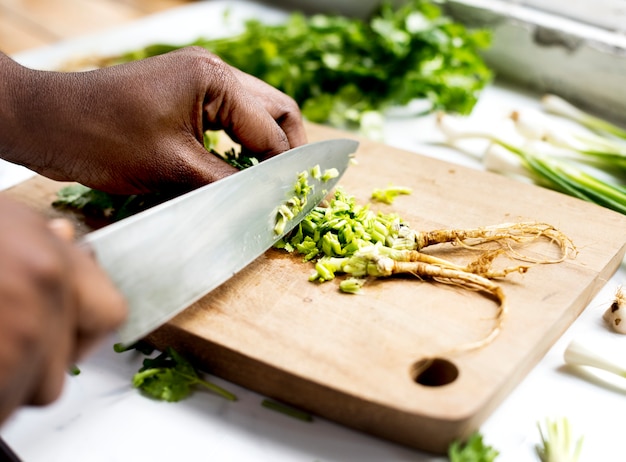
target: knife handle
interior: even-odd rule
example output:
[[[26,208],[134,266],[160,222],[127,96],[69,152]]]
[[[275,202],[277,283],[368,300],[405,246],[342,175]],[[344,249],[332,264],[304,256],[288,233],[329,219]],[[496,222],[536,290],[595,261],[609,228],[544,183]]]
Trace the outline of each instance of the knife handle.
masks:
[[[13,462],[22,462],[21,460],[15,453],[0,436],[0,461]]]

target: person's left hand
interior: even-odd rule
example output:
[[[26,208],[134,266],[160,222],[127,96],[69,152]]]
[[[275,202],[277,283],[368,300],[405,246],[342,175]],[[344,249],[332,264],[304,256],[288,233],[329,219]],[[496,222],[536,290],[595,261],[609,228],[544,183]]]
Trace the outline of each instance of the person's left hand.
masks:
[[[188,190],[219,179],[237,170],[207,152],[201,143],[205,129],[223,129],[248,152],[263,160],[307,141],[299,107],[290,97],[261,81],[226,64],[216,56],[201,48],[191,47],[152,58],[88,72],[68,73],[37,71],[9,63],[11,78],[0,85],[13,85],[9,102],[13,115],[3,127],[8,139],[0,139],[0,155],[7,160],[24,165],[52,179],[75,181],[90,187],[113,193],[126,194],[174,190]],[[0,69],[4,69],[6,61],[0,60]]]

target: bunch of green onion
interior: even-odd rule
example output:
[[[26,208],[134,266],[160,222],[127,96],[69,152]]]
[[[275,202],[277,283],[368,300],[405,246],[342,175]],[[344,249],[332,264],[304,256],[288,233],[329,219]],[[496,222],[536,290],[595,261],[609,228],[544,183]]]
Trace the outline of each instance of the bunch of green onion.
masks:
[[[558,96],[548,94],[542,98],[542,108],[553,117],[537,111],[522,110],[513,112],[511,118],[519,136],[514,142],[502,136],[480,128],[476,129],[446,114],[439,114],[438,125],[447,138],[448,142],[453,144],[463,139],[480,138],[489,141],[489,146],[483,156],[483,164],[490,170],[515,176],[524,176],[541,185],[622,213],[626,213],[626,188],[623,183],[626,173],[626,131],[609,122],[582,111]],[[558,125],[554,116],[569,121],[570,126]]]

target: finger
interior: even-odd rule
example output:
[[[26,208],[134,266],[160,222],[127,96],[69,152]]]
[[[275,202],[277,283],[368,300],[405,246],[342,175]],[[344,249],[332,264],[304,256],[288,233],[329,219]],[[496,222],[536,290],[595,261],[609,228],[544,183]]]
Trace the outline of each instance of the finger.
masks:
[[[287,135],[289,142],[291,148],[297,147],[306,144],[308,140],[305,128],[303,123],[302,118],[299,114],[297,115],[293,112],[289,111],[284,113],[275,119]]]
[[[123,303],[119,298],[113,285],[94,263],[93,254],[87,249],[83,248],[82,250],[76,249],[74,260],[75,285],[77,289],[77,302],[79,307],[78,316],[78,342],[74,356],[76,360],[83,356],[98,340],[119,325],[126,316],[122,307]],[[75,228],[69,220],[62,218],[57,218],[48,221],[48,228],[58,237],[67,242],[72,242],[75,237]],[[111,311],[107,313],[102,310],[108,306]]]
[[[259,99],[267,111],[280,127],[287,137],[290,149],[307,143],[307,136],[300,112],[294,109],[295,101],[292,106],[289,101],[284,100],[285,95],[279,95],[284,98],[274,98],[270,95],[260,95]]]
[[[40,375],[38,380],[36,381],[37,385],[27,404],[38,406],[50,404],[58,399],[62,393],[68,369],[72,363],[73,353],[75,346],[75,332],[67,327],[74,326],[73,322],[65,319],[58,319],[59,322],[52,322],[49,328],[57,330],[53,337],[45,342],[48,346],[40,363]]]
[[[10,300],[12,315],[9,319],[5,319],[1,328],[3,350],[1,356],[2,367],[0,377],[3,387],[1,391],[2,407],[14,408],[20,405],[41,405],[48,404],[58,398],[63,388],[65,372],[69,361],[73,331],[68,330],[67,320],[68,314],[66,309],[58,309],[57,302],[65,291],[59,286],[42,291],[33,290],[32,282],[25,273],[17,271],[15,273],[3,276],[4,287],[2,293],[5,300]]]
[[[256,77],[246,73],[236,68],[231,68],[235,75],[246,89],[259,99],[264,107],[281,128],[287,137],[291,148],[299,146],[307,143],[307,137],[301,112],[295,100],[276,88],[264,82]]]
[[[74,277],[76,302],[78,306],[77,321],[77,341],[73,359],[74,362],[78,361],[123,323],[127,316],[127,307],[126,302],[122,295],[88,252],[84,249],[80,249],[75,255],[74,262],[75,273]]]
[[[219,124],[233,140],[241,145],[243,150],[250,152],[263,159],[276,155],[290,149],[290,142],[288,136],[279,125],[257,100],[239,90],[237,95],[230,95],[225,98],[224,109],[215,111],[219,113]],[[207,113],[215,112],[210,105],[206,109]]]
[[[39,364],[39,378],[28,403],[34,405],[46,405],[58,399],[63,390],[68,368],[71,364],[75,348],[77,307],[72,284],[72,275],[71,258],[68,254],[72,251],[72,246],[68,245],[65,240],[61,241],[55,235],[51,236],[60,258],[64,263],[55,270],[43,269],[46,279],[40,280],[39,289],[36,294],[39,299],[36,303],[43,309],[46,324],[39,330],[39,344],[42,348],[38,359],[34,361]],[[58,231],[66,234],[74,228],[59,224]]]
[[[69,356],[72,362],[78,361],[102,339],[122,323],[126,316],[126,307],[125,302],[106,274],[97,265],[89,248],[72,248],[72,271],[76,311],[76,332],[67,334],[67,338],[76,338],[76,343],[73,347],[73,351]],[[75,229],[72,223],[66,219],[61,218],[49,220],[48,228],[58,237],[67,242],[73,241],[75,236]],[[57,364],[50,367],[57,371],[61,366],[66,371],[68,364]]]
[[[286,151],[290,148],[288,136],[272,116],[255,96],[247,90],[237,78],[231,68],[223,63],[219,58],[212,56],[207,59],[206,75],[208,79],[207,90],[209,94],[203,108],[205,126],[222,128],[237,142],[244,148],[264,158]]]

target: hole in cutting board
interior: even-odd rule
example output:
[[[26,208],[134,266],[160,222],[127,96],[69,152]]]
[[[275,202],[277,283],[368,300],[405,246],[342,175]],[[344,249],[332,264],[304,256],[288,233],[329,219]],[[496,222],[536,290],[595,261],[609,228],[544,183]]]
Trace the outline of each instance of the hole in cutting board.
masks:
[[[411,370],[411,375],[414,381],[420,385],[436,387],[446,385],[456,380],[459,374],[458,368],[452,362],[442,358],[425,358],[415,363]]]

